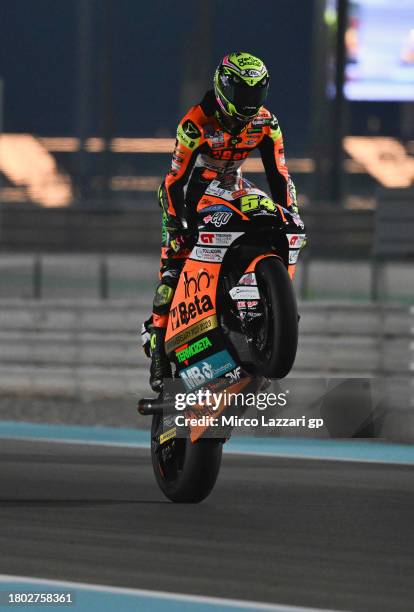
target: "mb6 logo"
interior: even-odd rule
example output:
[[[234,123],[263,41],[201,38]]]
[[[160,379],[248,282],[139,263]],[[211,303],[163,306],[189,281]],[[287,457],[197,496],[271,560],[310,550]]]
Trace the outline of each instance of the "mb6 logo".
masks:
[[[200,386],[213,379],[222,376],[227,372],[234,369],[237,366],[227,350],[223,350],[201,361],[198,362],[192,366],[181,371],[180,375],[187,389],[193,389]]]

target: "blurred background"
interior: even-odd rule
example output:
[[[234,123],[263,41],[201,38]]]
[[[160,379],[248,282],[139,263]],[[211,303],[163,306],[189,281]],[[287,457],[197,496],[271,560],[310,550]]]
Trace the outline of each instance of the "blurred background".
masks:
[[[131,0],[4,0],[0,28],[0,373],[3,413],[23,394],[30,404],[36,398],[70,397],[66,413],[72,416],[79,399],[92,402],[105,396],[128,401],[146,389],[147,364],[137,351],[139,323],[149,312],[156,279],[161,224],[155,191],[169,167],[177,123],[189,106],[200,100],[222,55],[233,50],[248,50],[264,59],[272,76],[267,106],[278,116],[284,135],[289,169],[295,183],[310,240],[295,280],[302,310],[302,337],[295,374],[328,374],[402,377],[408,390],[403,403],[410,405],[414,364],[414,196],[414,3],[410,0],[247,0],[169,1],[135,2]],[[267,189],[260,158],[252,156],[243,166],[247,177]],[[33,416],[22,400],[22,416]]]

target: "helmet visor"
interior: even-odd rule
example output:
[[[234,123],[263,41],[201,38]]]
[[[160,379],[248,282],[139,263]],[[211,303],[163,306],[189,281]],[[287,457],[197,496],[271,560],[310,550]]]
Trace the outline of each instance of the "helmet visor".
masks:
[[[246,118],[253,117],[258,113],[266,98],[268,87],[268,78],[266,77],[254,86],[251,86],[241,81],[237,82],[233,79],[227,79],[222,81],[223,93],[225,97],[235,108],[237,114]]]

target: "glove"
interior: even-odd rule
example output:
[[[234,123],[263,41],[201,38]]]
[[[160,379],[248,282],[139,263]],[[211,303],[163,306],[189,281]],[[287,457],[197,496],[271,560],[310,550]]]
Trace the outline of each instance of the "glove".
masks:
[[[296,204],[291,204],[289,208],[287,209],[291,216],[294,223],[299,229],[304,230],[305,226],[303,221],[300,216],[298,208]]]
[[[193,230],[186,227],[175,217],[169,216],[166,224],[166,228],[170,237],[170,245],[172,249],[176,253],[192,246],[192,243],[194,232]]]
[[[188,247],[189,241],[189,237],[182,234],[178,234],[170,241],[170,245],[174,252],[182,251],[183,250]]]

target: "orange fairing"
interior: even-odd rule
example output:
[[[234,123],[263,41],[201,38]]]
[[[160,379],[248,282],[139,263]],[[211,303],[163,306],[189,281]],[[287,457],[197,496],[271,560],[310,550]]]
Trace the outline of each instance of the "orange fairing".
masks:
[[[289,264],[288,267],[288,273],[291,279],[292,280],[293,280],[296,270],[296,264]]]
[[[260,255],[254,259],[250,262],[249,266],[245,272],[246,275],[248,271],[249,272],[253,272],[257,265],[262,259],[266,259],[266,257],[276,257],[282,261],[284,260],[275,253],[265,253],[264,255]],[[292,280],[293,280],[296,270],[296,264],[289,264],[288,267],[288,273],[291,279]]]
[[[277,206],[277,207],[281,215],[283,222],[286,222],[286,218],[284,214],[282,206],[278,205]]]
[[[202,320],[216,314],[216,293],[219,274],[221,263],[206,263],[193,260],[187,259],[176,290],[170,311],[166,335],[166,341]]]
[[[274,253],[267,253],[261,255],[257,257],[250,263],[248,267],[245,271],[245,273],[253,272],[258,262],[268,257],[276,257],[283,261],[279,256]],[[292,280],[293,280],[296,270],[296,264],[289,264],[288,267],[288,273],[291,279]]]
[[[260,255],[251,261],[248,267],[245,271],[244,274],[251,272],[255,272],[254,271],[258,262],[266,258],[271,257],[276,257],[283,261],[279,256],[274,253],[270,252]]]
[[[224,205],[232,210],[238,214],[244,220],[249,220],[249,217],[242,213],[238,208],[228,201],[215,196],[204,195],[200,201],[197,206],[197,211],[200,212],[205,208],[215,205],[219,204]]]

